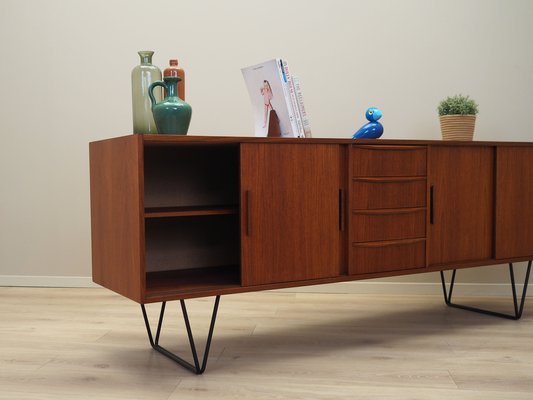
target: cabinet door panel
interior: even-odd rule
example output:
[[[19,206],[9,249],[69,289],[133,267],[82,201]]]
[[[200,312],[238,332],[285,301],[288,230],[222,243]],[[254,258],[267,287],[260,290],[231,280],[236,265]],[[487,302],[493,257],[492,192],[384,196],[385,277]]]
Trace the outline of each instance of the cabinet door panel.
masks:
[[[428,231],[429,235],[428,251],[429,259],[429,265],[438,265],[464,261],[481,260],[491,258],[492,254],[494,168],[493,169],[494,153],[493,147],[482,147],[436,146],[430,148],[429,161],[429,181],[433,189],[433,201],[430,205],[433,209],[433,218],[430,222]]]
[[[314,279],[339,275],[341,257],[341,243],[339,190],[341,186],[341,147],[336,145],[294,144],[241,144],[241,277],[243,285],[256,285],[279,282]]]
[[[533,147],[500,147],[497,151],[496,190],[496,259],[529,256],[533,256],[533,208],[530,203],[533,196]]]

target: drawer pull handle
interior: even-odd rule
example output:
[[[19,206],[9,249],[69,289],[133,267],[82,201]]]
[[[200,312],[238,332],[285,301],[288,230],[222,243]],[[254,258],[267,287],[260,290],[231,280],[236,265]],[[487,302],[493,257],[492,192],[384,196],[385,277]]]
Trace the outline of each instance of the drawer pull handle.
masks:
[[[387,146],[377,145],[379,146],[373,145],[354,145],[355,148],[365,149],[366,150],[387,151],[398,151],[396,150],[404,151],[408,151],[425,150],[426,146],[397,146],[391,145]]]
[[[251,235],[251,194],[249,190],[248,189],[245,193],[246,209],[246,235],[249,236]]]
[[[338,201],[339,205],[339,228],[342,233],[345,229],[345,215],[344,217],[345,211],[345,196],[344,191],[343,189],[339,189],[339,197]]]
[[[434,223],[434,187],[435,186],[431,185],[430,190],[430,224],[433,225]]]
[[[370,210],[362,209],[363,210],[358,209],[352,210],[352,215],[373,215],[378,216],[393,215],[397,215],[412,214],[424,212],[426,210],[425,207],[417,207],[413,208],[409,208],[389,209],[368,209]]]
[[[421,181],[425,181],[427,178],[424,176],[414,176],[412,177],[384,177],[386,178],[380,177],[353,177],[353,181],[359,182],[374,183],[380,184],[383,183],[404,183]]]
[[[413,245],[425,242],[426,238],[415,238],[413,239],[404,239],[388,241],[367,242],[359,243],[356,242],[352,243],[352,247],[357,248],[380,248],[391,247],[406,246]]]

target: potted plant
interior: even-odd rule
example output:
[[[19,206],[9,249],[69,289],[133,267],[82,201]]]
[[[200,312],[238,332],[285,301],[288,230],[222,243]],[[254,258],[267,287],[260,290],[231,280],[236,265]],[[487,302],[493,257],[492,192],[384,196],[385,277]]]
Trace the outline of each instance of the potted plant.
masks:
[[[457,96],[448,97],[440,102],[438,110],[442,135],[444,140],[472,140],[475,126],[476,115],[478,112],[478,105],[469,96],[455,95]]]

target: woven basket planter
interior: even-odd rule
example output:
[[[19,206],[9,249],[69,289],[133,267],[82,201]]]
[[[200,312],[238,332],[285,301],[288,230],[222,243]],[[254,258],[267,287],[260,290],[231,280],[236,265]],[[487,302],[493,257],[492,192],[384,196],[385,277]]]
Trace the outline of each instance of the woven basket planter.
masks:
[[[473,140],[473,137],[475,125],[476,115],[444,115],[440,117],[441,133],[442,131],[443,140],[462,140],[469,141]]]

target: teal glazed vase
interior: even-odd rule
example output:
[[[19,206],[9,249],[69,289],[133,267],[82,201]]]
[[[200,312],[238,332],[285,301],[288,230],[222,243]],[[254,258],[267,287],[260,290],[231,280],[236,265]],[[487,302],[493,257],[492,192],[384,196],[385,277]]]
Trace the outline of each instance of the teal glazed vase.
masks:
[[[165,134],[186,135],[189,127],[192,113],[192,107],[178,96],[177,85],[181,78],[177,77],[164,77],[164,81],[156,81],[149,86],[148,92],[152,105],[152,111],[156,126],[159,134]],[[158,103],[153,93],[154,89],[159,86],[163,87],[167,95],[162,101]]]

